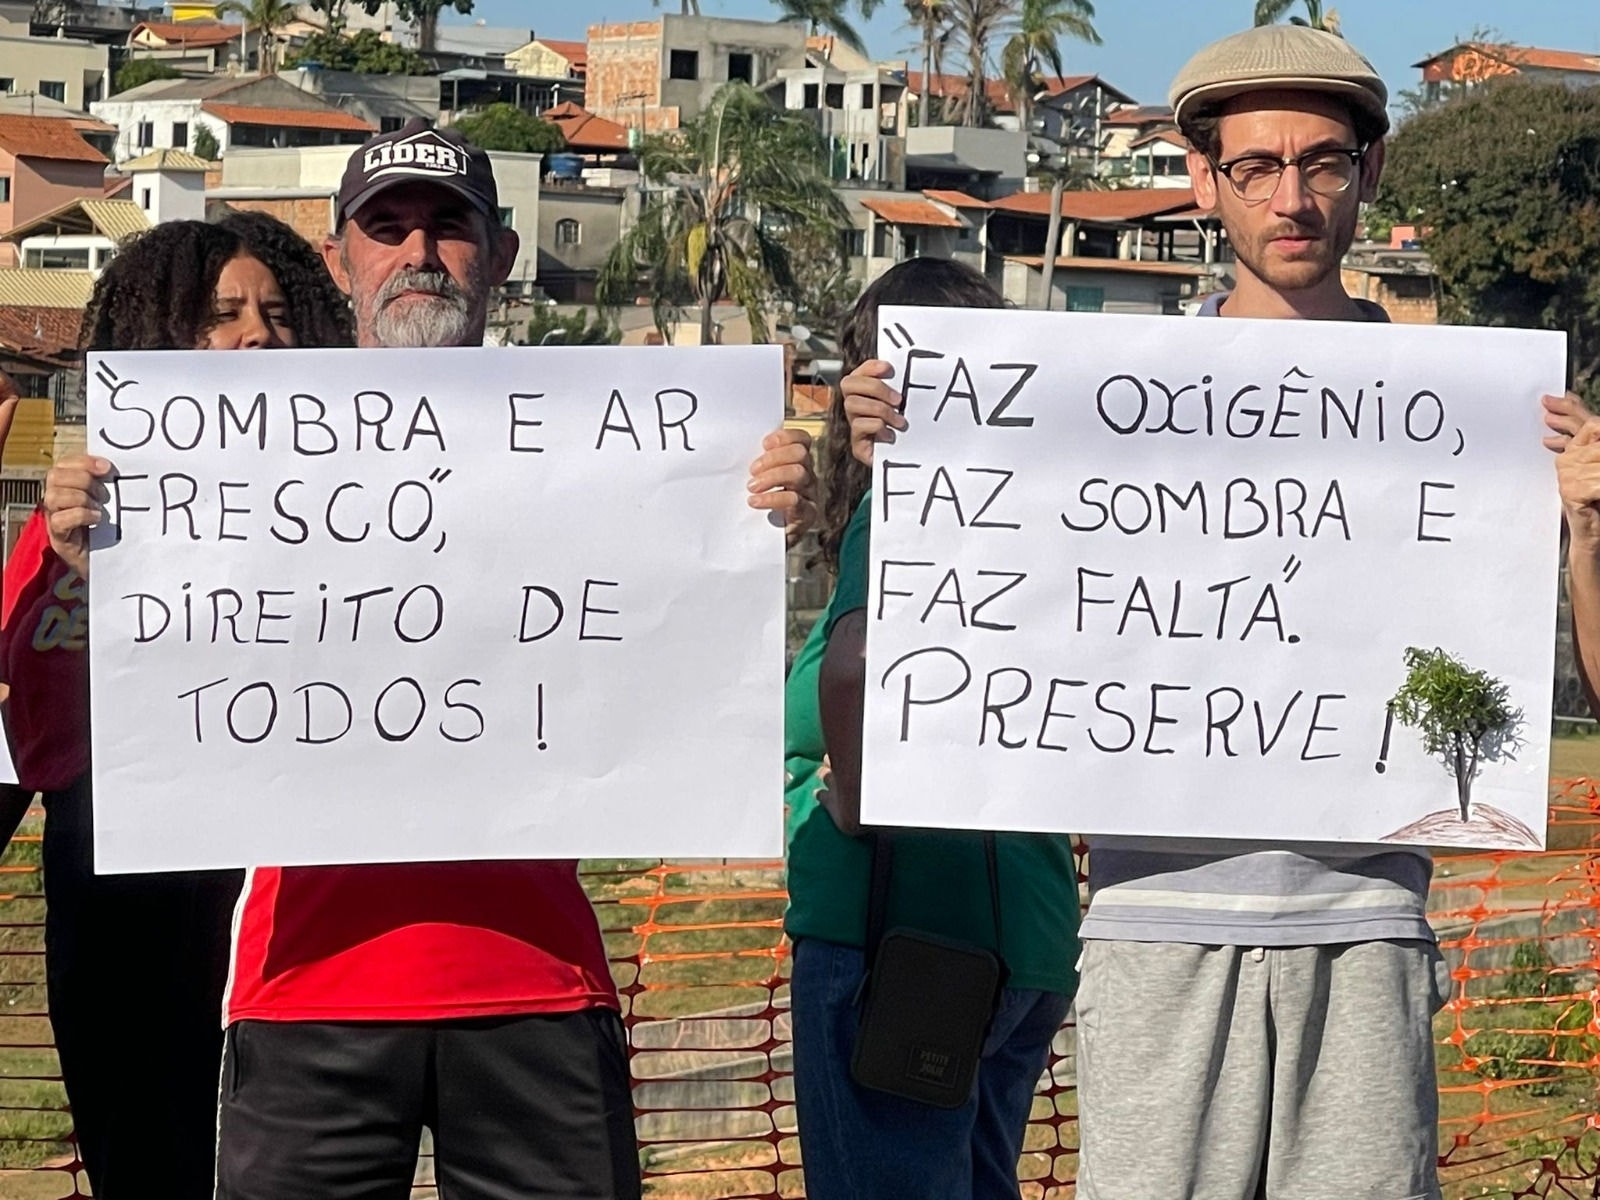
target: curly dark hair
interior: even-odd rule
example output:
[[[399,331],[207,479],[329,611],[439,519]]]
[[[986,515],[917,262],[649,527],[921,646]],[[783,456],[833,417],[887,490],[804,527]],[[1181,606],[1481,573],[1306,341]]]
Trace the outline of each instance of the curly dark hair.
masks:
[[[910,305],[988,309],[1004,308],[1004,300],[980,273],[955,261],[918,257],[895,265],[867,287],[841,324],[839,336],[843,376],[877,355],[877,311],[883,305]],[[850,447],[849,421],[844,411],[842,391],[835,385],[827,419],[822,450],[820,557],[831,572],[838,573],[840,547],[853,513],[871,482],[871,468],[855,460]]]
[[[277,280],[287,302],[289,322],[301,346],[311,348],[346,347],[355,345],[354,322],[348,299],[334,283],[319,252],[290,226],[262,212],[232,212],[218,223],[221,228],[237,235],[246,251],[266,265]]]
[[[213,318],[215,288],[224,265],[243,251],[260,260],[273,274],[286,298],[290,324],[301,347],[351,346],[355,342],[348,304],[333,282],[316,251],[290,227],[262,213],[236,213],[216,223],[193,220],[165,222],[127,238],[96,283],[81,326],[80,343],[84,349],[192,349],[200,344]]]

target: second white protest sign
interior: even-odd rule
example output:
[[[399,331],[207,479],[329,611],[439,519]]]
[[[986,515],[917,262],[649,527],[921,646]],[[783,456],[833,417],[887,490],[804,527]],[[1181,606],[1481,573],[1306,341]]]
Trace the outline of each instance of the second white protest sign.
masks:
[[[110,521],[97,534],[90,562],[96,866],[99,871],[515,857],[769,855],[780,851],[783,536],[745,503],[746,468],[782,415],[781,359],[775,347],[710,349],[372,350],[245,354],[93,353],[88,361],[90,449],[117,467]]]
[[[880,355],[892,362],[911,428],[875,457],[862,816],[867,823],[1163,836],[1513,846],[1543,844],[1559,511],[1537,398],[1561,389],[1566,359],[1561,335],[1522,331],[889,308],[880,313]],[[1472,741],[1468,758],[1433,746],[1392,702],[1407,681],[1412,649],[1504,693],[1504,720]]]

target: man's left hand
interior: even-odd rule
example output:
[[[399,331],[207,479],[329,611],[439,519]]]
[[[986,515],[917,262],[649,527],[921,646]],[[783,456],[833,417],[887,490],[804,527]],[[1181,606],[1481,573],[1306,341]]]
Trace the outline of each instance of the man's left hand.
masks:
[[[816,481],[811,464],[812,437],[804,430],[781,428],[766,436],[762,444],[763,453],[750,465],[748,504],[753,508],[768,511],[783,518],[787,542],[791,547],[809,530],[816,518]]]

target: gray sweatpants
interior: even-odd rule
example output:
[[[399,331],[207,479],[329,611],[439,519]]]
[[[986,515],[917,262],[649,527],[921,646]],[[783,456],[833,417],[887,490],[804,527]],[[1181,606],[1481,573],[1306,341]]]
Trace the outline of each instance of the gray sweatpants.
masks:
[[[1430,1019],[1448,996],[1448,972],[1436,947],[1423,941],[1387,941],[1278,949],[1086,940],[1077,1002],[1078,1070],[1080,1133],[1078,1200],[1437,1200],[1437,1097]]]

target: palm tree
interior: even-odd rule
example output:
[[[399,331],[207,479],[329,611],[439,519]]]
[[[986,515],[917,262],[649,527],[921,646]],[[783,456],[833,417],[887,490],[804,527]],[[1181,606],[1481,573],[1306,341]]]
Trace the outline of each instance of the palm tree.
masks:
[[[1290,23],[1319,29],[1342,37],[1339,13],[1331,8],[1324,10],[1321,0],[1301,0],[1306,10],[1306,16],[1291,16]],[[1254,15],[1254,24],[1260,26],[1278,22],[1295,4],[1297,0],[1257,0]]]
[[[1093,25],[1094,8],[1090,0],[1021,0],[1018,30],[1006,44],[1002,54],[1004,75],[1011,89],[1023,129],[1027,129],[1032,101],[1041,84],[1042,66],[1049,65],[1057,79],[1063,75],[1063,63],[1059,40],[1064,37],[1099,45],[1102,39]]]
[[[917,31],[922,52],[922,72],[919,90],[917,116],[919,126],[927,127],[929,119],[931,77],[942,70],[943,50],[951,35],[948,0],[904,0],[909,23]]]
[[[859,53],[866,54],[864,40],[845,15],[846,0],[775,0],[780,10],[779,21],[806,24],[808,36],[815,37],[825,30]]]
[[[297,18],[297,4],[292,0],[225,0],[215,9],[218,15],[236,15],[242,18],[246,30],[253,28],[257,29],[261,72],[268,75],[276,68],[277,32]]]
[[[983,126],[989,115],[990,105],[986,89],[991,44],[1011,27],[1017,15],[1017,0],[948,0],[953,36],[968,61],[964,94],[954,98],[950,117],[959,117],[959,124],[971,127]]]
[[[610,311],[632,302],[645,284],[658,330],[665,335],[676,314],[689,304],[699,305],[702,345],[713,342],[713,304],[727,297],[746,308],[755,340],[767,341],[766,307],[777,296],[793,296],[797,286],[786,235],[806,231],[836,237],[849,218],[826,173],[827,148],[811,122],[771,106],[750,86],[735,81],[719,89],[707,110],[673,133],[646,138],[640,153],[640,169],[649,185],[646,202],[634,226],[611,250],[599,274],[598,298]]]

